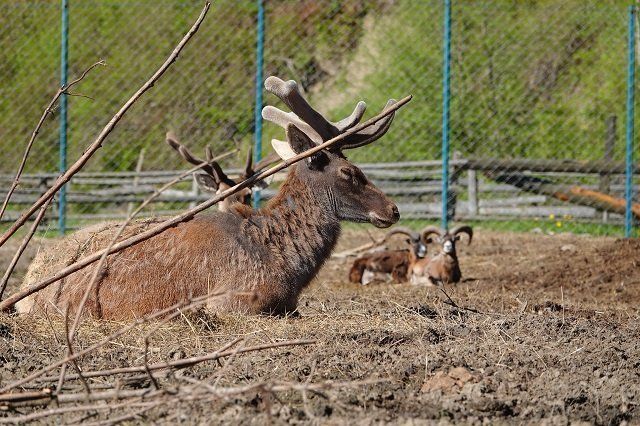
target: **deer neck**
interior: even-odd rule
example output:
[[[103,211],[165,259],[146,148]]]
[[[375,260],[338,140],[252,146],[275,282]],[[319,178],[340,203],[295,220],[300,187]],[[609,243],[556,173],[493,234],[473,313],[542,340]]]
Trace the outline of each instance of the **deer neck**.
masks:
[[[285,267],[290,267],[298,271],[303,270],[314,275],[331,253],[340,235],[340,223],[334,205],[331,201],[333,196],[322,189],[312,188],[306,180],[299,176],[296,165],[291,170],[276,196],[262,209],[257,212],[262,224],[262,236],[267,244],[278,252]]]

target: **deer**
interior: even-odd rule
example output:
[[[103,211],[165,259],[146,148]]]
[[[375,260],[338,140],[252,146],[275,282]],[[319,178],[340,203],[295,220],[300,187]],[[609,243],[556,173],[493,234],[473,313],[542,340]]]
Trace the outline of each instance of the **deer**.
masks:
[[[333,250],[341,233],[341,221],[370,223],[379,228],[388,228],[400,219],[396,204],[370,181],[360,169],[346,158],[345,151],[370,144],[387,133],[395,116],[395,110],[372,125],[350,134],[331,146],[291,166],[277,194],[262,207],[238,206],[228,211],[204,212],[149,239],[109,256],[85,306],[83,314],[106,320],[124,320],[144,316],[200,296],[207,297],[207,308],[214,312],[277,315],[296,315],[299,295],[309,285]],[[332,123],[312,107],[300,93],[295,80],[285,81],[271,75],[265,82],[265,89],[279,98],[291,111],[287,112],[269,105],[262,109],[263,118],[285,129],[285,141],[272,140],[272,147],[284,161],[346,132],[358,123],[365,112],[366,104],[359,101],[350,116]],[[103,247],[115,231],[117,224],[101,224],[67,236],[53,247],[41,251],[29,268],[23,284],[28,286],[40,277],[49,275],[88,251]],[[22,313],[32,312],[76,313],[93,272],[94,264],[68,276],[18,303],[17,310]],[[142,220],[125,233],[124,238],[151,224]],[[396,103],[391,98],[385,108]]]
[[[463,233],[468,236],[468,244],[471,244],[473,236],[473,231],[471,227],[467,225],[461,225],[454,228],[449,231],[435,227],[431,227],[425,230],[422,236],[425,244],[429,244],[433,242],[440,244],[441,248],[440,252],[424,264],[421,264],[413,269],[412,283],[430,285],[458,283],[462,277],[456,250],[455,242],[460,240]],[[435,239],[430,236],[435,234],[437,236]]]
[[[222,169],[218,162],[212,160],[213,156],[211,148],[208,145],[205,149],[206,162],[209,164],[202,167],[200,171],[193,174],[195,181],[202,190],[209,193],[218,194],[234,186],[241,181],[245,180],[260,172],[267,167],[280,159],[274,152],[258,162],[254,168],[253,163],[253,151],[251,147],[248,151],[244,168],[239,177],[238,182],[230,178]],[[166,143],[172,148],[187,162],[193,165],[199,165],[205,162],[191,153],[185,145],[181,144],[174,132],[169,131],[166,135]],[[241,190],[218,203],[218,209],[221,211],[229,211],[234,204],[238,203],[244,205],[249,205],[253,191],[252,186]],[[264,190],[266,186],[264,181],[259,181],[252,185]]]
[[[409,249],[391,250],[387,249],[363,255],[355,260],[349,272],[349,278],[350,282],[366,285],[374,281],[386,281],[390,278],[397,283],[403,283],[412,279],[414,269],[422,269],[429,260],[426,256],[427,252],[427,247],[424,241],[423,235],[434,227],[426,227],[419,233],[407,227],[394,227],[385,236],[381,243],[387,243],[393,235],[403,235],[407,237],[406,242],[409,246]]]

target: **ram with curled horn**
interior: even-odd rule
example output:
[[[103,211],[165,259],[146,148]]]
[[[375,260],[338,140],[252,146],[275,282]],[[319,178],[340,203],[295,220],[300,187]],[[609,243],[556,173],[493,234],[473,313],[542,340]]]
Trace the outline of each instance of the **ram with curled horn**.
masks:
[[[412,282],[416,284],[426,284],[430,285],[454,283],[458,283],[462,277],[455,245],[456,241],[460,240],[461,234],[465,233],[469,237],[468,244],[470,244],[473,237],[473,231],[471,227],[467,225],[460,225],[448,231],[433,226],[425,228],[421,235],[422,240],[425,245],[432,243],[438,243],[441,247],[440,252],[434,256],[425,264],[418,268],[414,268],[412,278]],[[434,239],[432,235],[438,236]]]
[[[392,250],[385,249],[380,251],[364,255],[355,260],[349,272],[349,280],[355,283],[368,284],[374,281],[386,281],[390,279],[395,282],[401,283],[413,280],[414,270],[423,270],[429,260],[426,256],[427,248],[422,235],[427,228],[419,233],[407,227],[395,227],[385,235],[382,243],[386,243],[395,235],[405,235],[408,249]]]

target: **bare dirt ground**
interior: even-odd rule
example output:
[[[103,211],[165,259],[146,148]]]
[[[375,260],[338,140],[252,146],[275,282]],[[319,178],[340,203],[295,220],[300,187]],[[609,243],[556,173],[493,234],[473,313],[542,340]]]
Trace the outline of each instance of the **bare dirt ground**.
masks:
[[[364,286],[346,283],[349,260],[331,260],[300,300],[300,318],[280,318],[192,313],[164,325],[145,324],[110,341],[106,346],[79,359],[83,371],[144,364],[144,336],[150,332],[149,363],[207,354],[236,338],[243,338],[236,348],[295,339],[315,339],[313,345],[276,348],[232,356],[217,362],[206,362],[181,370],[155,374],[163,397],[128,399],[126,403],[78,401],[78,405],[96,404],[95,410],[80,410],[38,419],[40,423],[120,421],[128,422],[265,424],[298,423],[364,424],[386,422],[403,424],[450,423],[638,424],[640,416],[640,241],[567,235],[496,233],[477,228],[473,244],[458,247],[465,282],[446,290],[455,305],[437,288],[384,284]],[[20,318],[0,315],[0,388],[64,356],[64,328],[57,319]],[[133,374],[89,379],[93,391],[154,389],[148,375]],[[121,324],[86,321],[80,331],[75,350],[85,348],[120,328]],[[3,408],[0,401],[0,421],[58,408],[53,402],[47,407]],[[369,239],[366,233],[352,230],[345,232],[338,250],[360,245]],[[56,378],[30,384],[22,391],[55,388]],[[82,382],[68,379],[63,392],[83,394]],[[209,398],[194,398],[184,386],[198,387]],[[223,397],[214,391],[226,388],[230,393]],[[3,252],[2,263],[10,256]]]

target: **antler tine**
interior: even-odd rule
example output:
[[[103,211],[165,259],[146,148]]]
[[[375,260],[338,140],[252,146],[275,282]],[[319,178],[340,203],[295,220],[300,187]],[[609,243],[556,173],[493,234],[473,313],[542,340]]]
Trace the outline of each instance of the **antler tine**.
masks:
[[[388,131],[395,116],[395,112],[382,119],[375,124],[352,135],[345,139],[343,143],[338,147],[341,149],[351,149],[360,147],[371,143],[383,136]],[[384,110],[388,109],[391,106],[397,102],[391,98],[385,106]]]
[[[424,228],[420,231],[420,236],[422,240],[426,245],[427,241],[427,237],[432,234],[436,234],[440,236],[444,234],[443,230],[433,225],[431,225]]]
[[[356,106],[353,112],[347,117],[335,123],[335,127],[341,132],[343,132],[349,129],[359,123],[366,109],[366,102],[360,101]]]
[[[335,126],[314,109],[309,104],[300,93],[296,82],[292,80],[286,82],[274,76],[270,76],[265,81],[265,89],[274,94],[284,102],[291,110],[296,115],[315,130],[324,142],[338,135],[340,132]]]
[[[194,165],[198,165],[204,162],[204,160],[197,159],[186,147],[179,142],[176,135],[172,132],[167,132],[166,137],[166,142],[184,158],[188,162]]]
[[[459,233],[465,233],[469,236],[469,240],[468,244],[470,244],[473,237],[473,231],[471,227],[467,225],[461,225],[454,228],[450,231],[451,234],[455,236]]]
[[[385,235],[384,240],[386,241],[392,236],[398,234],[403,234],[409,236],[412,240],[413,241],[417,241],[420,239],[420,235],[418,233],[411,229],[407,227],[401,226],[399,226],[392,229]]]
[[[288,113],[272,106],[265,106],[262,111],[262,117],[266,120],[270,121],[279,126],[286,129],[289,124],[293,124],[301,130],[315,142],[315,143],[320,144],[324,142],[322,138],[311,126],[300,119],[295,113],[291,112]]]
[[[220,166],[216,161],[212,161],[213,156],[210,147],[205,150],[208,164],[202,167],[201,170],[211,176],[218,183],[224,181],[227,183],[231,183],[231,186],[235,185],[235,182],[231,181],[222,170]],[[183,145],[179,142],[175,134],[169,131],[166,135],[166,142],[184,158],[188,162],[194,165],[199,165],[206,162],[196,157]]]

